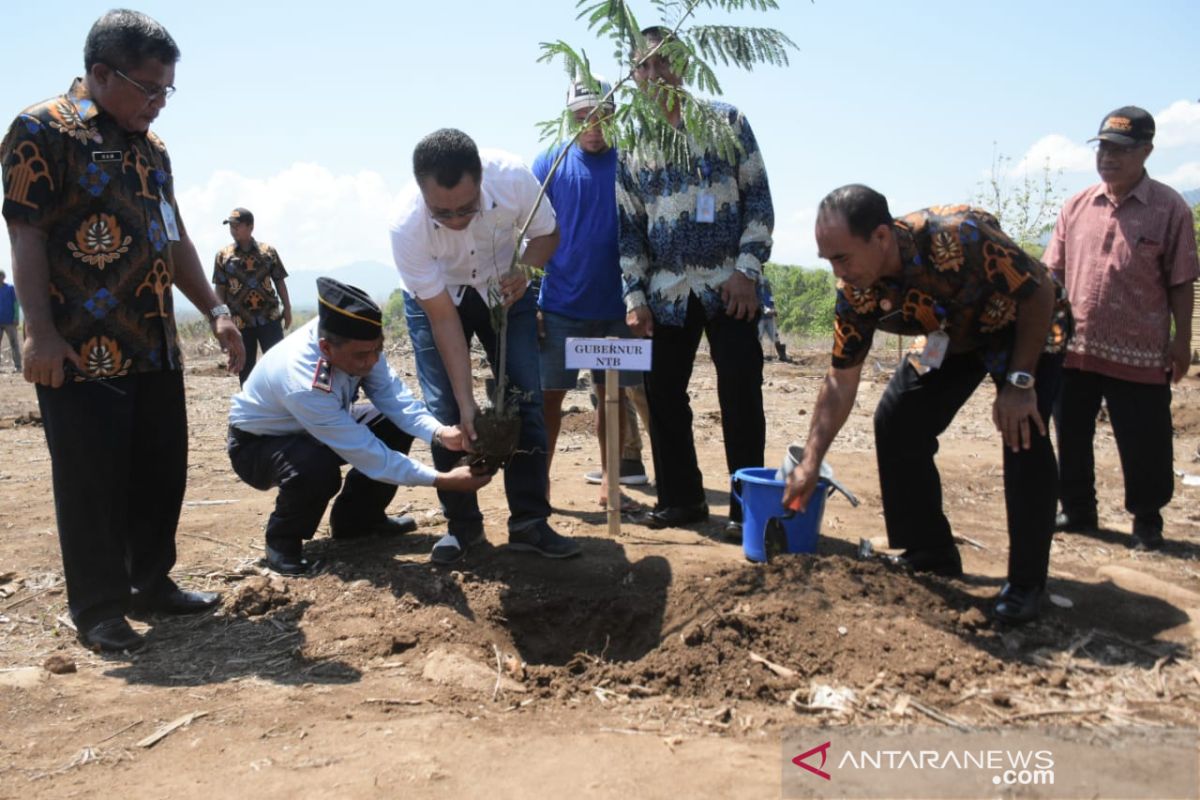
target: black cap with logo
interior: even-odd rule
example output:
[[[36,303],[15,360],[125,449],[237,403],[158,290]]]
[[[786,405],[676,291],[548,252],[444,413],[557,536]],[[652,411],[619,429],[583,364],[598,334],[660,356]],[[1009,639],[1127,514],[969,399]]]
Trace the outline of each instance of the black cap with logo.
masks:
[[[239,207],[233,210],[225,220],[223,220],[223,224],[227,224],[234,222],[253,225],[254,221],[254,216],[247,208]]]
[[[1121,145],[1127,146],[1152,143],[1155,133],[1155,123],[1151,114],[1143,109],[1135,106],[1127,106],[1112,111],[1104,118],[1097,136],[1088,141],[1106,141]]]

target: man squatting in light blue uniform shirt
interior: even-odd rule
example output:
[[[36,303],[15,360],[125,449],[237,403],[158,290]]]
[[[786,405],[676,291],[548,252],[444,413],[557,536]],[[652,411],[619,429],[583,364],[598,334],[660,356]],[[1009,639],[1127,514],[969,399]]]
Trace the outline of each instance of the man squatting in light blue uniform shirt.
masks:
[[[265,528],[268,566],[283,574],[304,574],[310,566],[303,556],[302,541],[313,537],[330,499],[337,495],[330,516],[331,536],[336,539],[409,532],[417,527],[411,517],[388,517],[385,511],[399,485],[433,486],[454,491],[476,491],[491,480],[462,466],[441,473],[406,456],[415,436],[452,450],[464,450],[464,437],[457,426],[442,426],[414,396],[381,356],[383,344],[382,311],[362,290],[325,277],[317,280],[319,315],[265,354],[231,403],[228,449],[233,468],[241,479],[258,490],[280,487],[276,505]],[[352,466],[343,483],[340,468],[345,462]],[[370,402],[355,403],[361,391]]]
[[[561,242],[547,264],[538,302],[543,324],[540,339],[542,388],[547,435],[547,473],[556,447],[562,419],[562,405],[567,391],[576,387],[579,371],[566,369],[566,338],[633,338],[626,321],[618,246],[616,190],[617,151],[605,139],[597,118],[614,112],[611,100],[600,107],[600,101],[612,90],[610,83],[598,78],[598,94],[585,82],[575,81],[568,90],[567,107],[581,126],[591,121],[574,142],[564,143],[539,156],[531,169],[538,180],[544,182],[563,147],[570,147],[546,189],[558,219]],[[600,446],[602,470],[600,501],[603,506],[607,499],[604,402],[596,408],[596,431]],[[622,370],[620,387],[642,386],[642,373]],[[599,395],[603,397],[604,371],[592,370],[592,378]],[[622,416],[626,400],[624,391],[620,395]]]

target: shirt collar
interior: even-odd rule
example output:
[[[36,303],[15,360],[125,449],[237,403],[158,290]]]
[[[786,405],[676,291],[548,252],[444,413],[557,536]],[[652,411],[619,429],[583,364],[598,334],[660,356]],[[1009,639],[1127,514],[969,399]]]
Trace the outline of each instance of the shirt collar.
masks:
[[[1128,197],[1135,197],[1144,205],[1148,205],[1150,201],[1150,181],[1148,173],[1144,169],[1142,178],[1129,194]]]
[[[80,120],[86,122],[97,116],[102,110],[91,96],[88,90],[85,79],[81,77],[76,77],[66,95],[67,100],[73,105]]]
[[[1144,205],[1149,205],[1150,201],[1151,182],[1148,173],[1144,169],[1142,179],[1122,198],[1117,199],[1120,203],[1124,203],[1130,198],[1135,198]],[[1112,205],[1118,205],[1108,194],[1105,183],[1096,184],[1092,201],[1094,203],[1102,199]]]
[[[489,185],[486,176],[482,174],[481,179],[480,208],[481,213],[495,209],[497,205],[497,202],[489,189]]]

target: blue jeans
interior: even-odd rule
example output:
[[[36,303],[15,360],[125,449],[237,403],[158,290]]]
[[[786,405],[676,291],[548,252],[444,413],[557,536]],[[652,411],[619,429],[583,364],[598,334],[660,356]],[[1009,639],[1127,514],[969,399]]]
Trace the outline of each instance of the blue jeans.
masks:
[[[540,341],[541,386],[545,390],[556,390],[567,391],[577,388],[579,370],[566,368],[566,339],[571,338],[634,338],[624,319],[584,319],[543,311],[543,325],[545,336]],[[643,376],[641,372],[625,370],[618,373],[620,387],[639,387],[643,385]],[[591,370],[593,385],[602,387],[605,382],[605,370]]]
[[[536,314],[537,292],[528,292],[508,310],[507,368],[510,391],[520,392],[519,413],[521,421],[518,450],[504,469],[505,489],[510,512],[508,526],[509,532],[520,531],[549,517],[550,509],[547,499],[546,435],[540,379]],[[444,424],[457,424],[460,418],[458,406],[447,371],[435,345],[429,320],[414,297],[406,292],[404,296],[406,321],[416,360],[417,372],[425,403],[436,418]],[[467,288],[457,309],[468,345],[475,336],[485,349],[494,375],[498,364],[497,341],[486,302],[475,290]],[[448,532],[463,540],[470,540],[482,534],[483,524],[476,494],[438,490],[437,494],[448,522]],[[433,446],[434,468],[447,472],[462,454]]]

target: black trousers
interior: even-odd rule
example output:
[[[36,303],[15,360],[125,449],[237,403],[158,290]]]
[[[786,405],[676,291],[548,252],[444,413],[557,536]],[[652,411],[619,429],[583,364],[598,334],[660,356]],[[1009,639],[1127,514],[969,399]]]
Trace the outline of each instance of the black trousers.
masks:
[[[934,457],[938,450],[938,438],[987,374],[981,360],[973,353],[946,356],[942,366],[921,377],[904,359],[892,377],[877,408],[874,419],[877,457],[885,521],[890,547],[915,548],[953,546],[951,526],[943,510],[941,481]],[[1009,541],[1008,577],[1011,582],[1025,587],[1042,586],[1047,576],[1057,497],[1057,470],[1051,441],[1033,429],[1032,448],[1015,453],[1003,446],[1004,485]],[[1035,374],[1038,410],[1044,422],[1049,420],[1061,378],[1062,355],[1042,355]]]
[[[239,374],[239,385],[244,384],[256,364],[258,347],[260,346],[264,354],[272,347],[283,339],[282,321],[276,320],[262,325],[243,328],[241,334],[245,350],[245,361],[242,369]]]
[[[69,381],[58,390],[40,385],[36,389],[52,465],[54,501],[71,617],[80,630],[127,613],[132,590],[154,595],[175,588],[168,575],[176,560],[175,535],[186,485],[188,438],[183,378],[181,371],[139,373],[106,381]]]
[[[721,314],[708,321],[701,301],[693,294],[689,296],[685,324],[681,327],[654,324],[652,370],[645,376],[650,419],[650,430],[659,508],[699,504],[705,500],[702,475],[698,464],[693,432],[693,414],[687,392],[701,335],[706,335],[717,375],[717,387],[727,468],[730,475],[742,467],[763,467],[765,443],[765,419],[762,394],[763,358],[758,335],[757,320],[740,320]],[[731,519],[741,520],[741,508],[731,501]]]
[[[1171,392],[1168,384],[1146,384],[1130,382],[1076,369],[1064,369],[1061,394],[1053,412],[1058,441],[1061,501],[1064,512],[1075,518],[1095,517],[1097,510],[1093,443],[1097,417],[1102,399],[1106,403],[1124,477],[1126,510],[1138,521],[1162,529],[1161,510],[1171,499],[1174,491]]]
[[[234,471],[243,481],[261,491],[279,487],[275,508],[268,520],[266,534],[267,543],[286,553],[298,553],[301,540],[312,539],[330,500],[337,495],[330,517],[331,527],[350,530],[382,521],[397,489],[397,485],[373,480],[356,469],[351,469],[342,481],[341,467],[346,463],[336,452],[307,433],[272,436],[261,436],[245,432],[231,426],[228,433],[228,451]],[[372,432],[391,449],[407,454],[413,441],[412,436],[402,431],[384,416],[378,416],[368,424]]]

